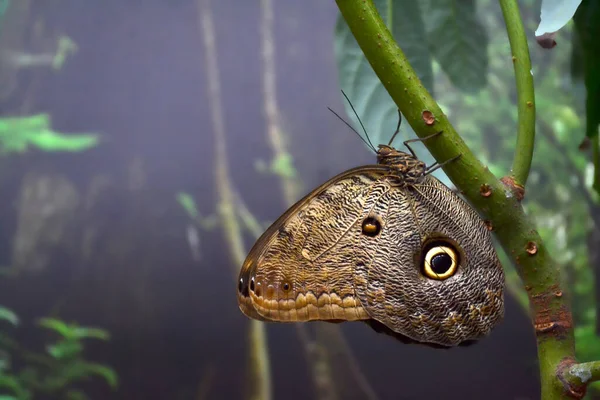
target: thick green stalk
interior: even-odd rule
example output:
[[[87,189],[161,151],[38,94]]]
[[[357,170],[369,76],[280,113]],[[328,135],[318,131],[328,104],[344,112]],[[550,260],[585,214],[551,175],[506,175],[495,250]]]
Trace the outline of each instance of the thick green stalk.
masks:
[[[533,75],[527,39],[521,17],[517,0],[499,0],[501,7],[511,48],[517,91],[518,123],[517,137],[512,170],[512,176],[516,184],[525,186],[529,173],[533,154],[535,134],[535,101]]]
[[[574,362],[574,342],[571,312],[562,292],[558,268],[534,227],[533,223],[524,212],[520,202],[522,194],[512,178],[503,178],[506,185],[492,174],[475,156],[455,130],[432,97],[423,86],[382,20],[371,0],[336,0],[340,11],[369,62],[382,83],[417,135],[421,138],[440,131],[444,133],[423,143],[439,163],[461,154],[458,160],[445,164],[443,168],[447,175],[475,207],[490,223],[500,243],[515,264],[526,289],[530,300],[534,331],[537,339],[543,400],[563,399],[571,389],[565,381],[558,378],[558,368]],[[513,12],[508,18],[515,17]]]

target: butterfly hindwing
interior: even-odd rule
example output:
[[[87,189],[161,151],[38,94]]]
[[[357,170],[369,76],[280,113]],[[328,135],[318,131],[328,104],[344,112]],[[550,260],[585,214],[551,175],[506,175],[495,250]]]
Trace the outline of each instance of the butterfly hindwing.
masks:
[[[418,341],[451,346],[486,335],[503,315],[503,304],[502,293],[503,273],[490,241],[473,239],[486,238],[488,233],[484,224],[467,204],[434,177],[427,176],[422,183],[390,190],[388,199],[382,199],[382,204],[387,204],[387,209],[381,208],[381,218],[387,222],[380,234],[380,239],[386,246],[376,246],[377,252],[364,269],[357,265],[355,278],[358,297],[369,315],[392,331]],[[455,274],[447,279],[441,280],[428,278],[423,271],[423,256],[429,245],[437,240],[444,244],[451,243],[459,255],[459,265]],[[358,250],[366,249],[373,245],[370,238],[362,236]]]

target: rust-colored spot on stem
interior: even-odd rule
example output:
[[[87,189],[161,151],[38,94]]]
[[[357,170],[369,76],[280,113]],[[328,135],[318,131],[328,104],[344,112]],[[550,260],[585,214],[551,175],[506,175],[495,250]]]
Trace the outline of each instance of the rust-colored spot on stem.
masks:
[[[585,137],[579,145],[578,148],[582,152],[589,149],[590,148],[591,142],[589,138],[587,137]]]
[[[493,231],[494,227],[493,226],[492,221],[488,220],[485,220],[484,222],[488,230],[489,231]]]
[[[422,112],[422,118],[426,125],[430,126],[434,125],[435,121],[435,117],[431,111],[427,110],[426,110]]]
[[[508,176],[504,176],[506,177],[501,178],[501,182],[507,186],[511,191],[518,201],[520,201],[524,198],[525,194],[525,190],[524,187],[516,182],[513,177]]]
[[[533,241],[529,241],[527,244],[526,248],[526,252],[531,255],[535,255],[537,253],[538,249],[537,244]]]
[[[487,184],[482,184],[480,187],[480,194],[484,197],[490,197],[492,193],[492,188]]]
[[[532,309],[534,312],[534,326],[537,336],[551,335],[557,338],[565,337],[573,326],[571,313],[567,306],[560,304],[552,304],[558,300],[553,293],[559,290],[557,286],[549,288],[545,292],[537,294],[530,294],[530,298],[532,305]]]
[[[564,357],[559,363],[556,369],[556,375],[558,379],[561,383],[563,387],[565,394],[569,397],[575,399],[581,399],[585,396],[587,389],[587,385],[584,383],[574,382],[567,377],[568,372],[571,367],[576,364],[576,360],[572,357]]]

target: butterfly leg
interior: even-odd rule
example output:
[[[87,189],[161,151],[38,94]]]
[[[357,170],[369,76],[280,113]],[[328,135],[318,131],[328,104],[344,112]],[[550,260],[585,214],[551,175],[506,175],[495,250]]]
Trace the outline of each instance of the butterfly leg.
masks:
[[[416,158],[416,155],[412,148],[409,145],[409,143],[418,142],[422,142],[429,139],[439,135],[443,133],[443,131],[440,131],[422,138],[416,138],[407,140],[403,142],[404,146],[408,148],[412,155]]]
[[[427,167],[426,172],[424,173],[429,174],[442,167],[447,164],[460,158],[461,154],[458,155],[448,160],[447,160],[440,164],[441,163],[437,163],[437,162]]]

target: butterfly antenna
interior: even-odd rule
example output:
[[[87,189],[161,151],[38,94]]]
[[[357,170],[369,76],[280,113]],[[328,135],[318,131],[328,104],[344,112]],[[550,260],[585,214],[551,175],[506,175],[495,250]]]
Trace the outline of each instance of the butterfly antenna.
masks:
[[[402,120],[402,115],[399,109],[398,108],[398,113],[399,117],[398,124],[396,130],[392,136],[388,144],[388,146],[391,146],[392,143],[395,138],[400,131],[400,128]]]
[[[373,145],[363,124],[358,114],[352,104],[350,100],[343,90],[341,90],[342,93],[348,102],[351,108],[358,120],[365,134],[366,139],[368,142],[368,144],[374,152],[377,152],[374,145]]]
[[[339,115],[329,107],[327,107],[329,111],[330,111],[343,122],[360,138],[363,142],[375,152],[376,152],[371,143],[366,141],[352,126]]]

